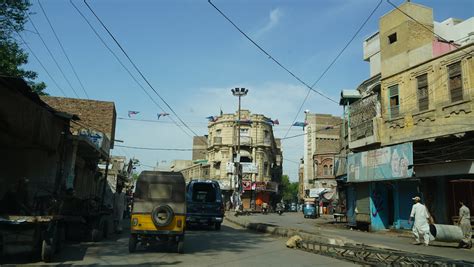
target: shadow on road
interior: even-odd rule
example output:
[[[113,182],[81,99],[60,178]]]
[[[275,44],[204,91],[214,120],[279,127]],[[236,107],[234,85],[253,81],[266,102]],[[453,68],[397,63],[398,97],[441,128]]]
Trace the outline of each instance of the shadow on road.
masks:
[[[167,244],[152,245],[138,247],[135,253],[129,255],[128,246],[129,230],[125,231],[121,234],[113,235],[106,239],[100,242],[69,242],[65,244],[60,253],[56,254],[52,262],[54,264],[69,265],[73,264],[88,265],[127,265],[131,264],[136,265],[176,265],[182,263],[181,259],[185,259],[189,260],[199,255],[210,256],[216,255],[224,253],[234,254],[258,248],[264,243],[275,241],[270,236],[257,234],[248,231],[244,229],[236,228],[223,224],[220,231],[209,227],[193,227],[186,231],[185,237],[184,254],[176,254],[175,246]],[[1,262],[11,264],[24,264],[28,263],[41,264],[39,259],[14,255]]]

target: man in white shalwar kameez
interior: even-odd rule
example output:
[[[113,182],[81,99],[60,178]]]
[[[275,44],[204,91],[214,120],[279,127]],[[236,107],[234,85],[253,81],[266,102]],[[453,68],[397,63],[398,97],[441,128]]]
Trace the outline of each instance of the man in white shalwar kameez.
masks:
[[[425,205],[420,203],[420,197],[417,196],[413,198],[415,203],[412,208],[409,220],[409,225],[414,218],[414,224],[412,230],[415,237],[415,241],[413,244],[417,245],[422,244],[420,241],[420,235],[424,236],[423,237],[425,247],[429,245],[430,235],[430,230],[428,221],[429,219],[429,214]]]

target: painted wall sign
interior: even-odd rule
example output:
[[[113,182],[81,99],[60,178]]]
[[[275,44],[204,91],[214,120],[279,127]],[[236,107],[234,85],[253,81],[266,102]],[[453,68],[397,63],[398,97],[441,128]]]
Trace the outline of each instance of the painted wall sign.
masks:
[[[347,182],[364,182],[386,180],[390,180],[413,177],[413,144],[410,142],[402,144],[353,154],[348,155],[347,164],[348,167]]]

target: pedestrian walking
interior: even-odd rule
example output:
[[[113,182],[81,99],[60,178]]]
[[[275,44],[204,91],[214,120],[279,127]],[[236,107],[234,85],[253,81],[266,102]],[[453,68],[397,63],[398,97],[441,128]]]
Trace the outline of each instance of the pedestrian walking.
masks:
[[[411,211],[409,222],[410,225],[414,218],[414,222],[412,230],[416,241],[412,244],[418,245],[422,244],[420,241],[420,236],[423,236],[424,243],[425,247],[429,245],[430,235],[430,230],[428,221],[430,217],[428,212],[426,206],[420,203],[421,198],[417,196],[413,198],[414,204]]]
[[[115,230],[118,234],[122,232],[122,224],[125,207],[126,206],[126,202],[125,193],[121,191],[123,190],[122,186],[120,186],[116,188],[118,189],[114,195],[114,214]]]
[[[464,238],[461,241],[459,245],[460,248],[472,248],[471,233],[472,227],[471,229],[470,215],[470,211],[468,207],[464,205],[463,201],[459,201],[460,206],[461,206],[459,210],[459,225],[463,233]]]

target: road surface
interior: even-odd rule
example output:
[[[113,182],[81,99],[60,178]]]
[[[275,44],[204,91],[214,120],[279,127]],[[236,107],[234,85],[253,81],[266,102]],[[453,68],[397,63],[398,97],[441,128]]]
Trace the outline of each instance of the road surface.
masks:
[[[250,232],[230,223],[223,223],[221,231],[206,229],[194,229],[186,232],[185,247],[185,254],[179,254],[167,251],[164,247],[150,249],[142,248],[134,254],[128,254],[128,232],[97,243],[87,242],[66,244],[60,253],[56,255],[53,264],[80,265],[98,264],[103,265],[164,265],[187,266],[309,266],[356,266],[351,263],[298,250],[285,248],[286,239],[276,237],[259,233]],[[40,263],[29,261],[25,258],[10,259],[9,263]]]

